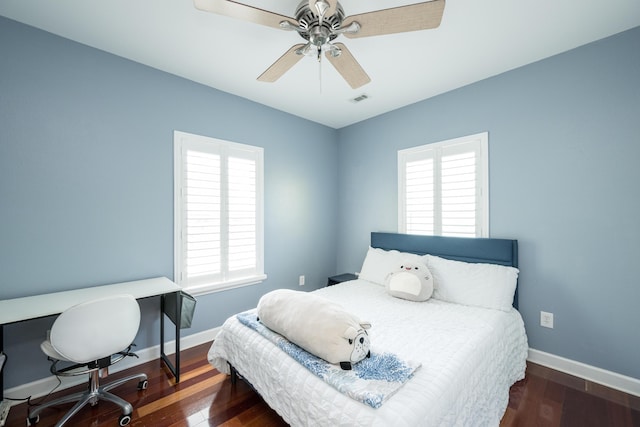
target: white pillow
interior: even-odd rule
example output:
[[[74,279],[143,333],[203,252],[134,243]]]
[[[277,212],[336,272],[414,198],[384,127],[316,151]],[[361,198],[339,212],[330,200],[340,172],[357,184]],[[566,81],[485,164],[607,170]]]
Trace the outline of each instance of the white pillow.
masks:
[[[394,250],[388,251],[378,248],[369,247],[368,251],[366,255],[360,272],[358,278],[380,285],[384,285],[387,277],[392,271],[396,271],[402,264],[403,260],[410,260],[416,262],[422,262],[421,257],[415,254],[401,252]]]
[[[434,277],[434,289],[433,298],[460,304],[496,309],[504,311],[511,311],[519,270],[513,267],[492,264],[472,263],[450,260],[431,255],[425,255],[423,259]]]

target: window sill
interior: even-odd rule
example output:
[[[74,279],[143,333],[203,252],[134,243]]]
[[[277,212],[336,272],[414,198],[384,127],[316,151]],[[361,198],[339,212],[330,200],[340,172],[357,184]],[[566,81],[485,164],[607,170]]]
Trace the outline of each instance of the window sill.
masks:
[[[263,274],[261,275],[253,276],[222,283],[214,283],[204,284],[188,287],[183,287],[183,290],[191,295],[196,296],[209,294],[252,285],[258,284],[266,280],[267,276]]]

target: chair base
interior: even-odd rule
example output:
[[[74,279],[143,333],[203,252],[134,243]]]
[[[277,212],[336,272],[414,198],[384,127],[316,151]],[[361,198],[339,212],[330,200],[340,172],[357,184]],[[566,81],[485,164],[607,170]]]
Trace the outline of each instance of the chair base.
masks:
[[[35,424],[39,421],[39,415],[44,409],[63,404],[78,401],[57,423],[54,427],[61,427],[66,423],[87,404],[96,405],[99,400],[104,400],[109,401],[119,406],[123,410],[119,420],[119,425],[122,426],[129,424],[133,410],[132,404],[108,391],[134,379],[138,380],[138,389],[142,390],[147,388],[148,383],[147,375],[143,373],[129,376],[112,382],[102,386],[99,385],[99,370],[93,370],[90,375],[89,390],[58,398],[44,404],[30,411],[27,418],[27,426],[31,426]]]

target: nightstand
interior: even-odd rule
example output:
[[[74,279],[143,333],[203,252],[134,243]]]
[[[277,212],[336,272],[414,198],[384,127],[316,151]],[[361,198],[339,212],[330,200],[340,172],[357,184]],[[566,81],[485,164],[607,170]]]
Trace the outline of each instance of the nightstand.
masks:
[[[356,275],[352,273],[344,273],[346,274],[342,274],[334,276],[328,278],[327,286],[331,286],[343,282],[357,279]]]

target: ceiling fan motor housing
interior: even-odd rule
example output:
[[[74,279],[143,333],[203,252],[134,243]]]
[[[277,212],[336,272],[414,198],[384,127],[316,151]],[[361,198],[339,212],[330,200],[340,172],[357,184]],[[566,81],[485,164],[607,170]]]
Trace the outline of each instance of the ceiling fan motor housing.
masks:
[[[321,23],[318,15],[310,9],[308,0],[302,0],[297,8],[295,17],[299,24],[297,31],[301,37],[308,41],[313,45],[319,48],[336,38],[340,34],[336,34],[335,31],[340,28],[345,16],[341,5],[337,2],[335,13],[329,17],[325,16]]]

